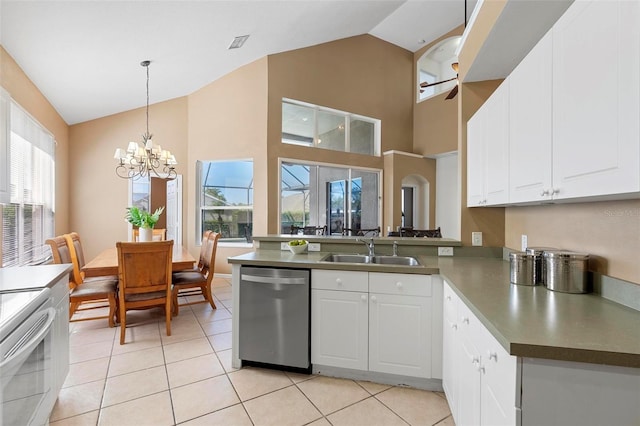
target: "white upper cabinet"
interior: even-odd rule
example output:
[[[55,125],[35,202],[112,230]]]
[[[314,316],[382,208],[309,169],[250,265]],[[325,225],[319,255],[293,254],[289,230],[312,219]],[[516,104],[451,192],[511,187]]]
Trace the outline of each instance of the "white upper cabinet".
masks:
[[[504,204],[508,202],[509,156],[509,85],[506,80],[495,91],[485,103],[468,122],[467,131],[467,206],[487,206]]]
[[[640,195],[640,60],[640,1],[587,0],[574,2],[553,27],[529,53],[468,123],[468,206],[538,203],[552,201],[578,201],[633,198]],[[504,86],[507,93],[506,121],[499,105],[499,90]],[[479,169],[486,174],[480,188]],[[504,167],[501,155],[508,155],[508,165]],[[501,193],[506,184],[509,194]],[[477,139],[486,145],[482,149]]]
[[[484,148],[485,144],[484,140],[484,136],[486,124],[486,111],[481,108],[469,119],[467,126],[467,205],[470,207],[477,206],[481,206],[486,202],[484,178],[485,155]]]
[[[552,186],[552,41],[550,30],[522,61],[509,77],[510,132],[509,141],[510,170],[509,183],[509,202],[514,203],[546,200],[551,198],[549,190]]]
[[[581,1],[574,3],[553,27],[553,185],[554,199],[605,196],[615,194],[620,198],[640,191],[640,135],[639,131],[640,113],[640,3],[636,1]]]

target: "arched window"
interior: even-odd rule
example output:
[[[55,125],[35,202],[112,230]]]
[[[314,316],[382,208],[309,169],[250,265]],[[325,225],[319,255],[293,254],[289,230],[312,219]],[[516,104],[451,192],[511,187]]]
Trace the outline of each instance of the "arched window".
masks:
[[[461,40],[461,36],[454,36],[441,41],[425,52],[417,62],[417,81],[416,86],[417,94],[416,98],[418,102],[444,92],[448,92],[457,82],[453,81],[425,88],[420,88],[420,83],[425,82],[432,83],[441,81],[456,77],[456,72],[452,69],[451,64],[457,61],[456,50]]]

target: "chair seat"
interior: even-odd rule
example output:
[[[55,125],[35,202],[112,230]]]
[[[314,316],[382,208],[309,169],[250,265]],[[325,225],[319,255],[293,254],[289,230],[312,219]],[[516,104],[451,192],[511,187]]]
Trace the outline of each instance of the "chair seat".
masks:
[[[150,300],[157,299],[161,299],[167,296],[165,291],[159,291],[157,292],[146,293],[134,294],[127,294],[125,297],[125,302],[133,302]]]
[[[207,278],[203,274],[198,271],[181,271],[172,274],[172,285],[179,286],[183,284],[190,284],[202,282],[206,282]]]
[[[117,282],[119,279],[118,275],[109,275],[105,276],[87,277],[83,278],[83,283],[91,282],[96,281],[107,281],[111,280],[112,281]]]
[[[103,294],[105,298],[109,293],[115,293],[117,284],[117,281],[111,280],[105,280],[99,281],[95,280],[97,281],[85,282],[71,291],[70,296],[71,298],[75,298],[92,296],[97,297]]]

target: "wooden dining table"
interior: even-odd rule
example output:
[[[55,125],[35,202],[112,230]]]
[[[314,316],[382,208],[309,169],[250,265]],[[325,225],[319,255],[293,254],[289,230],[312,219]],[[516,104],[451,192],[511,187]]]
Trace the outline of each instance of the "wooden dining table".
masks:
[[[118,256],[117,249],[115,246],[104,250],[93,259],[87,263],[82,269],[87,277],[110,275],[118,275]],[[176,271],[192,269],[196,260],[183,245],[174,245],[172,257],[172,270]]]

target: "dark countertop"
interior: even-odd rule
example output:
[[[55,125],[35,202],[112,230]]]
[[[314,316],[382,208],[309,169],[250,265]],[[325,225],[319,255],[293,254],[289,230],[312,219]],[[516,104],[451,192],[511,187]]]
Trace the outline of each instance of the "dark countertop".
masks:
[[[229,263],[262,266],[427,274],[440,274],[483,324],[510,354],[517,356],[602,364],[640,368],[640,312],[608,300],[596,294],[572,294],[553,292],[543,287],[514,286],[509,283],[509,262],[496,258],[417,256],[424,265],[420,267],[411,267],[364,264],[339,264],[319,261],[329,253],[321,252],[295,255],[287,251],[269,250],[259,250],[229,259]]]
[[[0,291],[36,289],[53,286],[62,276],[70,272],[72,268],[71,264],[53,264],[51,265],[32,266],[16,267],[0,268]]]

